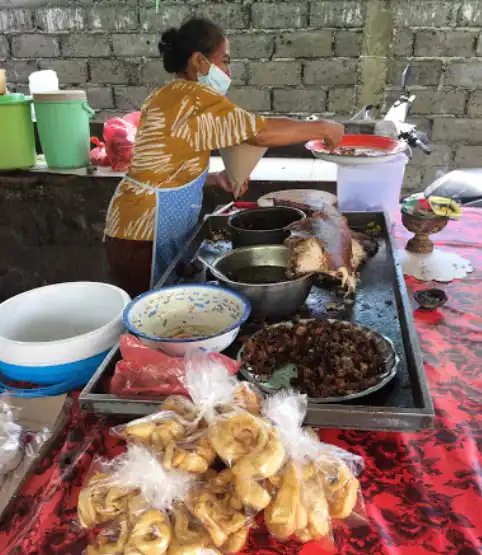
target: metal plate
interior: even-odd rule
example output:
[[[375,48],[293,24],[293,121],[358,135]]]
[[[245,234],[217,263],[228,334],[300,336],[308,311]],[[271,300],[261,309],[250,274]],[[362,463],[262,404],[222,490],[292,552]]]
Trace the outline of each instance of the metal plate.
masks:
[[[380,245],[378,253],[367,261],[362,270],[354,304],[341,306],[336,310],[329,310],[330,304],[339,303],[339,299],[328,289],[314,285],[300,316],[304,318],[332,318],[353,322],[369,328],[387,337],[392,341],[400,362],[397,374],[385,387],[363,398],[342,403],[308,403],[306,424],[319,427],[365,430],[412,431],[433,427],[434,411],[428,388],[416,331],[413,323],[411,303],[408,296],[402,271],[397,259],[397,248],[384,212],[345,213],[350,228],[362,231],[371,223],[381,228]],[[108,383],[114,372],[116,362],[121,359],[118,345],[112,350],[82,392],[79,401],[82,409],[102,414],[113,414],[127,418],[148,414],[158,409],[162,399],[139,399],[129,400],[108,394]],[[198,251],[212,263],[220,254],[232,249],[229,242],[205,244],[212,231],[227,229],[227,216],[210,216],[201,221],[176,258],[160,279],[158,287],[177,283],[207,281],[204,269],[189,277],[185,276],[184,267],[195,259]],[[241,330],[242,335],[253,335],[264,322],[251,320]],[[227,355],[235,358],[240,346],[239,342],[226,351]]]
[[[364,332],[376,341],[378,349],[384,359],[385,371],[378,376],[378,383],[362,391],[343,396],[308,398],[308,402],[320,404],[345,402],[363,398],[378,391],[387,385],[396,376],[400,361],[393,344],[390,339],[363,326],[347,322],[347,325]],[[241,375],[248,381],[256,385],[262,391],[269,394],[282,388],[277,388],[268,386],[257,380],[248,367],[241,366],[240,371]],[[286,326],[293,327],[294,323],[290,321],[275,324],[269,327],[275,327]],[[237,360],[242,363],[242,358],[244,346],[238,351]],[[265,330],[261,330],[253,334],[252,338],[259,334]],[[300,323],[307,323],[313,320],[300,320]],[[329,323],[337,321],[333,319],[326,319]],[[284,387],[290,387],[289,383]]]

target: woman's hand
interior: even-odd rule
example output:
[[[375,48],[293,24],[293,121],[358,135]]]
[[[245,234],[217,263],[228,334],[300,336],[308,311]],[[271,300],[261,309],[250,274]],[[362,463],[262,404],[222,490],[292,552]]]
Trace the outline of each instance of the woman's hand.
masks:
[[[323,134],[323,137],[327,148],[330,152],[336,148],[340,143],[344,135],[344,126],[339,123],[331,121],[327,121],[325,124],[325,130]]]
[[[209,174],[208,184],[217,186],[221,188],[227,192],[235,195],[237,191],[236,190],[236,184],[231,181],[226,171],[221,171],[213,174]],[[241,197],[247,192],[249,183],[249,177],[243,184],[240,189],[238,197]]]

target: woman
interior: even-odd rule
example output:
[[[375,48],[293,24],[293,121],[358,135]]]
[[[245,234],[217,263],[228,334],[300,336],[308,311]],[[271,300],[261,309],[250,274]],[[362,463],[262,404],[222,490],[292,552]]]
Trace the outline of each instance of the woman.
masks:
[[[341,124],[325,121],[303,122],[282,118],[266,118],[254,115],[233,104],[225,97],[230,85],[230,58],[229,43],[221,29],[206,19],[190,19],[178,29],[171,29],[163,33],[159,48],[167,72],[176,76],[174,80],[151,95],[142,108],[140,122],[133,151],[132,163],[127,175],[118,186],[108,209],[105,231],[108,261],[115,281],[133,297],[155,285],[178,251],[197,222],[202,202],[204,185],[216,185],[232,192],[232,186],[225,173],[208,174],[209,157],[212,150],[238,145],[245,142],[259,147],[275,147],[321,138],[332,148],[341,142],[344,130]]]

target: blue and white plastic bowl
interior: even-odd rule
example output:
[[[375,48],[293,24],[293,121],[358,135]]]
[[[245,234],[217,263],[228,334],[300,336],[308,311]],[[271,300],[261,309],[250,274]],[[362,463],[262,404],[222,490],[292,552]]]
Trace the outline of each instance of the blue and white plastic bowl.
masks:
[[[168,287],[148,292],[134,299],[125,309],[123,319],[125,327],[147,345],[160,350],[171,356],[184,356],[187,352],[198,349],[207,352],[220,352],[227,348],[235,339],[239,332],[240,327],[249,317],[251,310],[250,302],[239,293],[213,285],[187,284]],[[175,337],[183,334],[192,336],[183,338]]]
[[[0,304],[0,372],[10,380],[25,381],[44,386],[63,384],[58,389],[73,389],[87,382],[123,332],[122,312],[131,299],[126,292],[110,284],[91,282],[69,282],[34,289],[16,296]]]

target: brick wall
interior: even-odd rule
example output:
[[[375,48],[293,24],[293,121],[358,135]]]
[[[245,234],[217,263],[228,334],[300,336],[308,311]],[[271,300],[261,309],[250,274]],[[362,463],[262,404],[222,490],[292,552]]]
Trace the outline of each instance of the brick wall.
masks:
[[[372,102],[384,107],[397,96],[401,72],[408,59],[413,62],[412,87],[417,96],[413,117],[434,141],[434,152],[430,158],[417,154],[408,169],[406,187],[417,188],[432,181],[437,172],[453,168],[479,165],[482,141],[482,0],[280,0],[276,1],[238,0],[219,2],[204,0],[161,0],[161,13],[155,14],[155,0],[86,0],[49,2],[45,0],[0,0],[0,67],[5,67],[14,89],[24,90],[29,73],[37,69],[51,68],[57,71],[64,86],[80,86],[87,89],[91,105],[100,111],[100,117],[136,109],[151,90],[167,79],[157,54],[160,31],[171,25],[177,25],[187,16],[199,14],[211,17],[228,30],[233,54],[233,87],[230,98],[251,110],[281,114],[307,114],[312,112],[346,116],[364,103]]]

